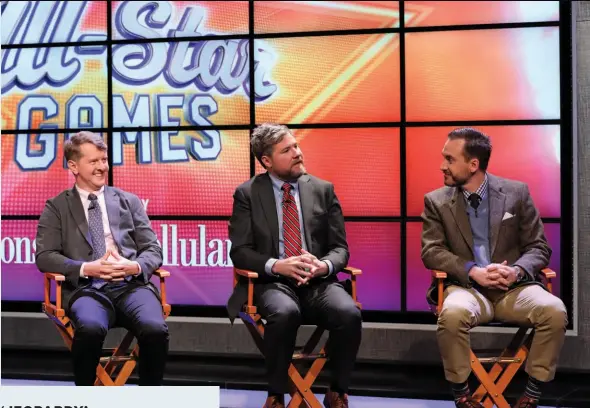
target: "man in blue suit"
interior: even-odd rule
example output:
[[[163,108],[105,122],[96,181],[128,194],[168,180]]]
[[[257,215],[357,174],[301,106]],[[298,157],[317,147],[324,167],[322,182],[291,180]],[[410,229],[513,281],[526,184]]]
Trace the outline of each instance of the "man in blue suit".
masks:
[[[161,385],[168,349],[168,329],[164,319],[158,291],[149,281],[152,274],[162,263],[162,252],[140,199],[135,195],[106,185],[108,170],[107,146],[99,135],[83,131],[75,135],[64,143],[64,154],[69,168],[75,178],[75,186],[47,201],[39,221],[36,240],[36,264],[40,271],[63,274],[66,278],[63,288],[63,305],[75,328],[72,350],[73,365],[76,385],[93,385],[104,341],[108,330],[115,325],[125,327],[137,337],[140,349],[139,362],[140,385]]]

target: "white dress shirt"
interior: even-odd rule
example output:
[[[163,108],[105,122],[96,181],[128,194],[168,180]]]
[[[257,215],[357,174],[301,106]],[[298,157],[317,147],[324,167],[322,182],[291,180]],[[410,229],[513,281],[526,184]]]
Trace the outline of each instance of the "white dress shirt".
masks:
[[[115,242],[113,238],[108,217],[104,191],[104,185],[100,190],[91,192],[97,196],[101,211],[103,224],[105,247],[108,250],[113,248],[118,250]],[[76,185],[76,189],[80,197],[87,222],[88,222],[88,212],[91,201],[88,197],[92,193],[82,189]],[[83,263],[80,270],[80,277],[86,277],[83,272],[86,263]],[[141,268],[137,262],[133,262],[139,266],[139,275],[141,272]],[[109,257],[109,261],[113,258]]]

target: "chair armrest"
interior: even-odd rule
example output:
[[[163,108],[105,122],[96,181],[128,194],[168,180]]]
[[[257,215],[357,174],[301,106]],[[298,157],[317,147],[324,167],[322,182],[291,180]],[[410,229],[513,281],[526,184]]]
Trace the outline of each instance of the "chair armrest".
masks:
[[[552,279],[557,277],[556,276],[556,272],[552,270],[549,268],[545,268],[540,271],[540,274],[544,277],[547,282],[546,283],[547,288],[551,294],[552,293],[553,293],[552,283]]]
[[[165,278],[170,276],[170,272],[161,269],[157,269],[157,270],[153,272],[153,275],[155,275],[159,277],[161,279]]]
[[[61,274],[53,273],[44,273],[44,301],[42,305],[43,311],[48,314],[55,317],[59,318],[65,316],[65,311],[62,307],[62,284],[65,280],[65,276]],[[51,283],[52,281],[56,283],[56,305],[52,304],[50,300],[51,294]]]
[[[61,274],[53,273],[44,273],[45,277],[48,279],[56,281],[65,281],[65,276]]]
[[[240,276],[247,278],[247,295],[248,293],[247,303],[244,307],[244,312],[252,316],[257,313],[257,309],[254,305],[254,299],[253,301],[254,293],[254,279],[258,278],[258,273],[252,271],[236,268],[234,266],[234,280],[233,284],[235,289],[238,282]]]
[[[349,266],[346,266],[341,272],[349,274],[351,276],[352,290],[351,296],[359,309],[362,309],[362,305],[357,299],[357,284],[356,280],[357,276],[363,275],[362,274],[362,270],[360,269]]]
[[[169,316],[171,312],[171,306],[167,302],[167,296],[165,278],[170,277],[170,272],[162,269],[158,269],[154,271],[152,276],[157,276],[160,280],[160,294],[162,307],[165,318]]]
[[[239,275],[250,279],[254,279],[258,278],[258,273],[247,270],[240,269],[236,268],[234,268],[235,273]]]
[[[433,279],[437,279],[437,305],[435,313],[438,317],[442,310],[443,300],[444,285],[444,281],[447,277],[447,273],[442,271],[436,270],[431,270],[431,275]]]
[[[362,270],[360,269],[349,266],[347,266],[340,272],[346,273],[352,276],[355,276],[362,275]]]

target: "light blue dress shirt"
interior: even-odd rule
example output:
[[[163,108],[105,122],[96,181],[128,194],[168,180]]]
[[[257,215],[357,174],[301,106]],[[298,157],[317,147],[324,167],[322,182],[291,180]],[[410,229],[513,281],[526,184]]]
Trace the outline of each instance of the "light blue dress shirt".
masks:
[[[282,190],[282,186],[285,182],[276,177],[269,172],[273,187],[273,191],[275,199],[279,231],[279,259],[285,259],[283,220],[283,211],[282,206],[284,191]],[[298,183],[290,183],[292,187],[291,193],[293,196],[297,207],[298,213],[301,236],[302,248],[307,251],[302,213]],[[272,268],[278,259],[270,258],[265,265],[265,272],[270,275],[277,276],[272,273]],[[323,260],[328,266],[328,273],[321,278],[324,278],[330,275],[333,271],[333,266],[330,260]]]

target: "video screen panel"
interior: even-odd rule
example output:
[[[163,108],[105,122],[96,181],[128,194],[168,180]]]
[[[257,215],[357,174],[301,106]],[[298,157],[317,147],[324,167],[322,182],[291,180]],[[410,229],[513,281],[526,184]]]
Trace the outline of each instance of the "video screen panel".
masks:
[[[559,21],[559,1],[404,1],[406,19],[410,19],[414,16],[420,17],[414,20],[414,26],[441,26],[483,24],[516,23],[546,22]]]
[[[254,25],[256,33],[274,33],[320,31],[383,28],[399,28],[399,1],[393,1],[258,1],[254,1]]]
[[[114,40],[135,39],[178,38],[210,35],[247,34],[249,30],[248,24],[249,12],[247,1],[163,1],[157,2],[123,1],[112,1],[112,31]]]
[[[406,88],[407,121],[459,121],[482,120],[560,119],[560,64],[559,27],[529,27],[486,30],[426,32],[406,32],[405,41]]]
[[[270,122],[299,124],[306,123],[394,122],[400,120],[399,71],[399,34],[364,35],[265,39],[255,41],[255,48],[269,50],[259,56],[273,66],[268,80],[277,85],[276,94],[267,101],[256,105],[256,123]]]
[[[113,177],[116,186],[133,193],[148,201],[148,215],[185,216],[231,216],[233,201],[233,194],[237,186],[250,178],[249,136],[246,130],[198,131],[113,132]]]
[[[82,43],[75,47],[49,47],[14,49],[1,49],[2,67],[2,130],[52,128],[99,128],[108,126],[106,53],[100,54],[107,46],[87,46]]]

